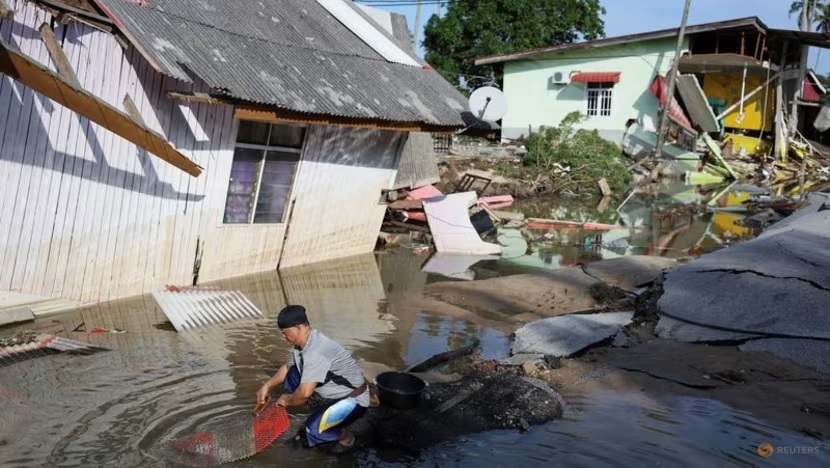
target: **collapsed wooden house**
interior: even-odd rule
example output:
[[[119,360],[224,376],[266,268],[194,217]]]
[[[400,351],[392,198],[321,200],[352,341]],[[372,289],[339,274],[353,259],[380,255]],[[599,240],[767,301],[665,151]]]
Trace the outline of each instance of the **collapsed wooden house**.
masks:
[[[190,284],[370,252],[374,247],[385,210],[381,193],[392,188],[410,133],[451,133],[470,124],[464,97],[412,53],[404,19],[392,16],[383,27],[353,2],[340,0],[29,0],[0,0],[0,139],[0,289],[93,303],[148,292],[166,284]]]

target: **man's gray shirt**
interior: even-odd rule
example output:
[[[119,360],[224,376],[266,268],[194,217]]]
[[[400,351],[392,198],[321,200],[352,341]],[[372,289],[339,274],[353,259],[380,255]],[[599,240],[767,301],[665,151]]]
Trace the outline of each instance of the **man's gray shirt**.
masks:
[[[317,382],[316,392],[322,397],[328,399],[340,399],[346,397],[356,388],[364,383],[364,377],[352,354],[341,345],[316,329],[312,329],[307,342],[302,349],[294,347],[290,353],[289,366],[296,365],[301,374],[301,383]],[[370,394],[365,391],[355,399],[361,406],[368,407]],[[334,381],[330,380],[326,383],[326,377],[334,374]],[[338,377],[344,379],[350,383],[352,387],[346,385]]]

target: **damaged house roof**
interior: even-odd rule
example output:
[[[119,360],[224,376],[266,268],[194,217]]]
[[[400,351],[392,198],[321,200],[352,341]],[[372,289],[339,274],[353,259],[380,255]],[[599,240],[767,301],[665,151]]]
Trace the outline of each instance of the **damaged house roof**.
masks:
[[[677,37],[680,31],[678,27],[665,29],[574,43],[543,47],[497,55],[475,58],[475,65],[482,65],[532,59],[549,54],[568,52],[576,50],[587,50],[622,45],[634,42],[647,41]],[[720,32],[731,31],[757,31],[768,35],[771,40],[784,41],[823,48],[830,48],[830,34],[821,32],[808,32],[780,29],[771,29],[759,18],[755,16],[691,25],[686,28],[685,35],[691,35],[716,31]]]
[[[421,124],[431,127],[465,127],[466,99],[449,83],[405,48],[405,64],[390,61],[331,14],[325,4],[349,9],[372,25],[386,38],[395,43],[393,38],[350,1],[305,0],[93,0],[158,71],[185,82],[204,81],[212,88],[212,96],[294,112],[366,120]]]

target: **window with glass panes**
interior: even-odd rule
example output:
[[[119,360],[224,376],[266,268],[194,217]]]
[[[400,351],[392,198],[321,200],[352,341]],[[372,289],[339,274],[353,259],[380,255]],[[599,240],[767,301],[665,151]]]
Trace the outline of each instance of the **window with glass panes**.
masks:
[[[305,127],[249,121],[240,121],[238,136],[236,141],[223,222],[227,224],[263,224],[283,222],[294,177],[301,154],[305,133]]]
[[[612,94],[614,83],[591,82],[587,84],[586,91],[587,108],[586,112],[588,116],[610,116],[612,108]]]

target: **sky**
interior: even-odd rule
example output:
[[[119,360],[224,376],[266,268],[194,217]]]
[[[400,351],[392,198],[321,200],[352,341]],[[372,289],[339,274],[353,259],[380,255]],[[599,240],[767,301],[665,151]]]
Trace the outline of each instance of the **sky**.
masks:
[[[607,37],[637,33],[680,26],[685,0],[601,0],[607,12],[604,18]],[[789,7],[793,0],[692,0],[689,16],[689,24],[712,22],[751,16],[757,16],[771,28],[797,29],[797,17],[788,18]],[[410,30],[414,30],[414,22],[416,14],[416,0],[357,0],[357,3],[370,5],[374,2],[388,4],[398,2],[405,5],[377,7],[406,15]],[[817,55],[817,50],[813,48],[809,65],[821,73],[830,73],[830,49]],[[423,39],[423,27],[431,15],[438,14],[440,10],[433,0],[425,0],[422,11],[419,40],[419,53],[423,57],[423,49],[420,44]]]

